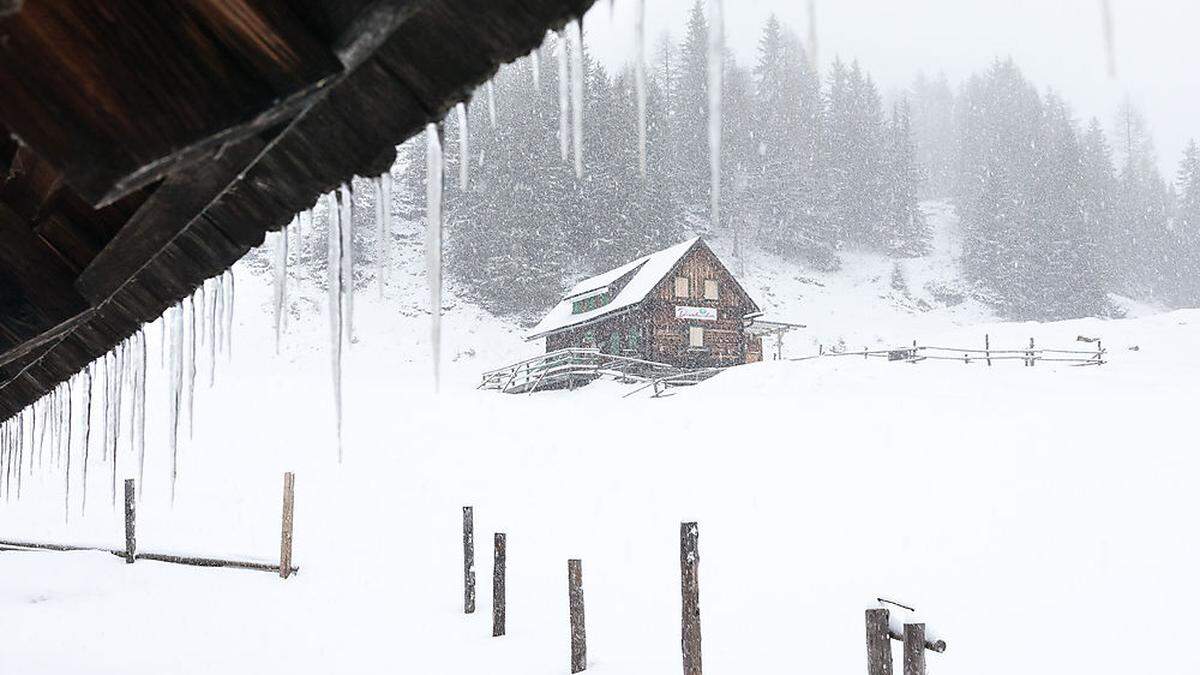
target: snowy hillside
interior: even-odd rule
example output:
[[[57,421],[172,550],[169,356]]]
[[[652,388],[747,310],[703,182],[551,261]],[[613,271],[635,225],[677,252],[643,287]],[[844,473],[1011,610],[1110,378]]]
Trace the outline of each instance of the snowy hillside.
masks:
[[[802,652],[806,669],[835,675],[864,669],[862,612],[883,595],[916,606],[950,644],[947,653],[928,657],[933,672],[1190,672],[1200,669],[1185,612],[1200,600],[1193,578],[1200,552],[1191,522],[1197,506],[1191,480],[1200,466],[1188,443],[1199,374],[1200,310],[1126,320],[996,325],[975,301],[950,302],[942,289],[957,289],[952,218],[943,211],[934,254],[902,263],[909,293],[892,289],[890,261],[848,254],[837,273],[800,272],[753,253],[745,261],[748,285],[774,316],[813,326],[786,344],[792,356],[843,339],[849,348],[913,340],[977,347],[988,332],[994,346],[1075,345],[1076,335],[1102,336],[1112,361],[1103,367],[935,362],[908,364],[847,357],[743,366],[669,398],[621,398],[629,387],[602,382],[577,391],[508,396],[472,389],[481,371],[538,351],[515,326],[459,299],[447,303],[445,381],[433,395],[419,238],[408,239],[384,301],[363,290],[357,300],[357,338],[346,360],[345,461],[336,462],[326,324],[316,288],[294,292],[292,321],[275,356],[269,279],[240,268],[232,364],[219,363],[216,387],[197,391],[194,433],[181,446],[178,498],[171,507],[156,327],[151,327],[151,425],[137,539],[142,549],[278,559],[280,473],[296,471],[296,577],[123,562],[106,554],[0,553],[0,671],[19,673],[380,672],[520,675],[568,673],[566,559],[583,558],[591,673],[677,673],[679,666],[678,523],[699,520],[704,661],[709,673],[785,672]],[[93,455],[88,512],[63,520],[62,472],[48,468],[26,479],[23,497],[0,508],[0,538],[120,545],[122,516],[109,502],[110,465]],[[508,637],[490,638],[491,532],[508,534]],[[461,615],[461,505],[476,508],[479,609],[474,616]],[[118,476],[136,474],[134,458],[122,444]],[[1118,639],[1095,649],[1098,621]],[[1004,642],[1018,625],[1021,648]]]

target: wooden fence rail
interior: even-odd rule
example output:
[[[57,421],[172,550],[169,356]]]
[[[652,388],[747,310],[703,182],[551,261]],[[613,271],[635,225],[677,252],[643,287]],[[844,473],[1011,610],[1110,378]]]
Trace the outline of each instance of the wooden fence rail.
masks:
[[[913,363],[928,360],[956,361],[966,363],[982,361],[990,366],[995,361],[1022,361],[1025,366],[1032,366],[1039,362],[1068,363],[1081,366],[1105,364],[1107,352],[1098,340],[1096,350],[1060,349],[1037,348],[1032,337],[1028,348],[1014,349],[991,349],[989,336],[985,336],[984,348],[962,348],[916,344],[895,348],[834,351],[825,350],[820,344],[818,354],[787,359],[791,361],[804,361],[820,358],[839,357],[885,358],[891,361]]]
[[[295,478],[289,472],[285,477],[283,527],[281,541],[281,559],[279,563],[260,561],[227,559],[179,554],[147,552],[137,552],[135,530],[136,526],[135,487],[133,478],[125,480],[125,548],[118,549],[96,546],[0,540],[0,551],[47,551],[62,552],[93,551],[106,552],[123,559],[128,563],[144,560],[203,567],[215,567],[272,572],[286,578],[298,572],[300,567],[291,564],[293,483]]]

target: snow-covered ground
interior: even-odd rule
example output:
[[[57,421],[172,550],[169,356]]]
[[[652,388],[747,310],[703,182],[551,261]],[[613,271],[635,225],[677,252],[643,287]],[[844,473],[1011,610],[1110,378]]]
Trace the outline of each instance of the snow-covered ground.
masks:
[[[928,661],[933,672],[1195,672],[1200,664],[1192,644],[1189,608],[1200,601],[1193,571],[1200,565],[1193,410],[1200,379],[1200,311],[1050,324],[996,324],[980,306],[932,302],[928,282],[956,283],[948,234],[928,258],[903,261],[912,300],[892,295],[890,261],[848,255],[837,274],[793,272],[765,256],[748,256],[746,279],[774,315],[814,327],[787,342],[786,354],[812,353],[811,343],[865,345],[923,342],[962,346],[1020,347],[1034,336],[1039,345],[1072,348],[1078,335],[1103,337],[1112,362],[1100,368],[947,362],[907,364],[847,357],[746,365],[664,399],[622,398],[627,386],[603,382],[574,391],[511,396],[473,390],[480,372],[536,352],[515,326],[460,300],[448,303],[443,391],[433,395],[421,272],[412,249],[382,303],[366,290],[357,299],[358,338],[346,361],[345,460],[337,464],[325,320],[318,313],[294,315],[281,355],[274,354],[268,280],[240,270],[232,364],[220,364],[215,388],[198,388],[194,437],[182,443],[178,497],[172,508],[154,327],[146,478],[137,527],[140,549],[277,559],[282,471],[296,471],[296,577],[286,581],[265,573],[176,567],[144,561],[131,566],[108,554],[0,552],[0,673],[332,673],[552,674],[569,672],[566,559],[583,558],[591,673],[654,673],[679,671],[678,523],[699,521],[704,662],[708,673],[863,672],[863,613],[880,595],[914,605],[950,645]],[[70,522],[63,522],[62,472],[48,469],[26,478],[23,497],[0,505],[0,538],[122,546],[122,517],[109,500],[110,467],[93,454],[87,514],[80,515],[75,485]],[[490,638],[491,533],[508,535],[508,636]],[[462,616],[460,507],[475,505],[479,611]],[[129,450],[122,445],[118,476],[137,472]],[[321,295],[294,298],[297,310]]]

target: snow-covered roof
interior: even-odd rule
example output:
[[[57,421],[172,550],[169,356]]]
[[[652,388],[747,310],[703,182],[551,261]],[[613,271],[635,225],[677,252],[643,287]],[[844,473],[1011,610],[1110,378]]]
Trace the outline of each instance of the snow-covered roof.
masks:
[[[646,297],[671,271],[682,258],[701,240],[698,236],[638,259],[609,271],[582,281],[575,285],[549,313],[529,332],[526,339],[534,339],[573,326],[585,323],[606,315],[629,308],[642,302]],[[573,303],[583,297],[595,295],[631,273],[632,277],[619,290],[618,294],[606,305],[578,314],[572,314]]]

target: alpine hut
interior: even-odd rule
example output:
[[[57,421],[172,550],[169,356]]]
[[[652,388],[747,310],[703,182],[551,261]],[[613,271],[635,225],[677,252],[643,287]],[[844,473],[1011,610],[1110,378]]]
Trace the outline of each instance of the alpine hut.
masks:
[[[527,336],[527,340],[545,339],[547,353],[569,348],[594,348],[606,353],[687,368],[724,367],[762,360],[762,340],[748,328],[763,312],[708,245],[698,236],[577,283]]]

